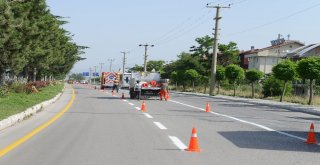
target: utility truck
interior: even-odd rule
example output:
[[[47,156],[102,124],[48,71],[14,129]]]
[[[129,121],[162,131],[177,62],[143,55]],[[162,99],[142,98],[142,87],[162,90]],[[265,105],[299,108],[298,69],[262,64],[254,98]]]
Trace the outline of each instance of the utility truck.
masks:
[[[133,99],[138,98],[138,99],[151,97],[154,96],[159,96],[161,81],[160,72],[132,72],[129,84],[130,84],[129,88],[130,94],[130,98]]]

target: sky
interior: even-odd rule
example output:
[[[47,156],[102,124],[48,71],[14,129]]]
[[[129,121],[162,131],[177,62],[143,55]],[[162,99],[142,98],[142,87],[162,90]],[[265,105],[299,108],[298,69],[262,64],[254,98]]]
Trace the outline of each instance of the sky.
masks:
[[[291,40],[298,40],[307,44],[320,43],[320,22],[318,18],[320,15],[320,2],[316,0],[220,0],[213,1],[203,0],[126,0],[119,1],[114,0],[47,0],[48,9],[55,15],[62,16],[68,23],[62,27],[73,34],[73,41],[80,45],[89,47],[81,57],[87,58],[85,60],[77,62],[70,73],[77,73],[88,72],[90,68],[99,72],[102,64],[102,71],[109,71],[110,65],[110,61],[113,61],[111,67],[114,72],[122,68],[123,58],[123,51],[127,52],[126,68],[131,67],[137,64],[142,66],[144,61],[144,47],[139,47],[138,44],[153,44],[154,47],[148,47],[148,60],[163,60],[168,63],[177,59],[177,56],[182,52],[188,52],[191,46],[196,45],[195,38],[207,35],[213,36],[214,20],[216,9],[205,7],[208,3],[212,6],[228,6],[231,4],[230,8],[222,8],[220,14],[221,18],[220,20],[219,43],[223,44],[227,44],[232,41],[237,43],[239,50],[249,50],[251,46],[258,48],[262,48],[270,46],[270,41],[277,39],[279,33],[286,39],[289,34]]]

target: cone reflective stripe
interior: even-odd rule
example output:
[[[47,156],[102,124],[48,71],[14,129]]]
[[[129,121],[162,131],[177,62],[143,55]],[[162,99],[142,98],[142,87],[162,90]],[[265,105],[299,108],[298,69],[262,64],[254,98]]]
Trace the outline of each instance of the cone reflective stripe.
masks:
[[[315,124],[311,123],[309,133],[308,131],[308,135],[306,143],[309,144],[317,144],[317,142],[314,130],[314,125]]]
[[[195,127],[194,129],[193,127],[192,132],[189,145],[188,149],[186,149],[186,151],[195,152],[200,152],[200,148],[199,148],[197,135]]]
[[[209,103],[207,103],[206,106],[206,112],[210,112],[211,111]]]
[[[142,112],[146,112],[146,106],[144,101],[143,101],[141,106],[141,110]]]

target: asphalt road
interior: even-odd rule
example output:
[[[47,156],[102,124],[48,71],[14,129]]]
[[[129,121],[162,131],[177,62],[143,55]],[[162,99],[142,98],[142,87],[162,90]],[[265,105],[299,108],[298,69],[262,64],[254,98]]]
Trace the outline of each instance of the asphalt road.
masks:
[[[310,124],[315,122],[316,132],[320,131],[320,117],[312,115],[281,109],[238,102],[232,102],[220,99],[179,94],[171,94],[171,101],[162,101],[151,99],[145,100],[147,112],[143,114],[139,109],[143,101],[128,99],[128,91],[121,91],[113,97],[109,91],[105,92],[88,88],[81,85],[74,86],[76,98],[69,110],[47,127],[24,142],[18,145],[0,158],[0,165],[100,165],[104,164],[129,165],[135,164],[140,165],[174,165],[178,164],[189,165],[197,164],[240,165],[256,164],[263,165],[320,165],[320,145],[308,145],[304,143]],[[46,110],[27,120],[15,126],[0,132],[0,152],[10,144],[15,142],[59,113],[70,101],[72,94],[72,90],[69,85],[65,92],[58,102],[50,106]],[[184,150],[189,144],[192,127],[196,128],[201,152],[189,152]],[[211,106],[213,112],[209,113],[204,112],[207,101]],[[125,92],[126,100],[120,99],[121,92]]]

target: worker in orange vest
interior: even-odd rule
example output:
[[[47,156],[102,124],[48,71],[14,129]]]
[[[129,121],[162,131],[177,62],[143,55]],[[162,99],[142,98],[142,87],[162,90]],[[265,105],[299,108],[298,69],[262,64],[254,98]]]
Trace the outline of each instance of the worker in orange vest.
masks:
[[[168,92],[167,93],[168,84],[169,83],[165,82],[161,84],[161,87],[159,95],[160,93],[160,99],[162,102],[163,97],[167,102],[167,98]]]

